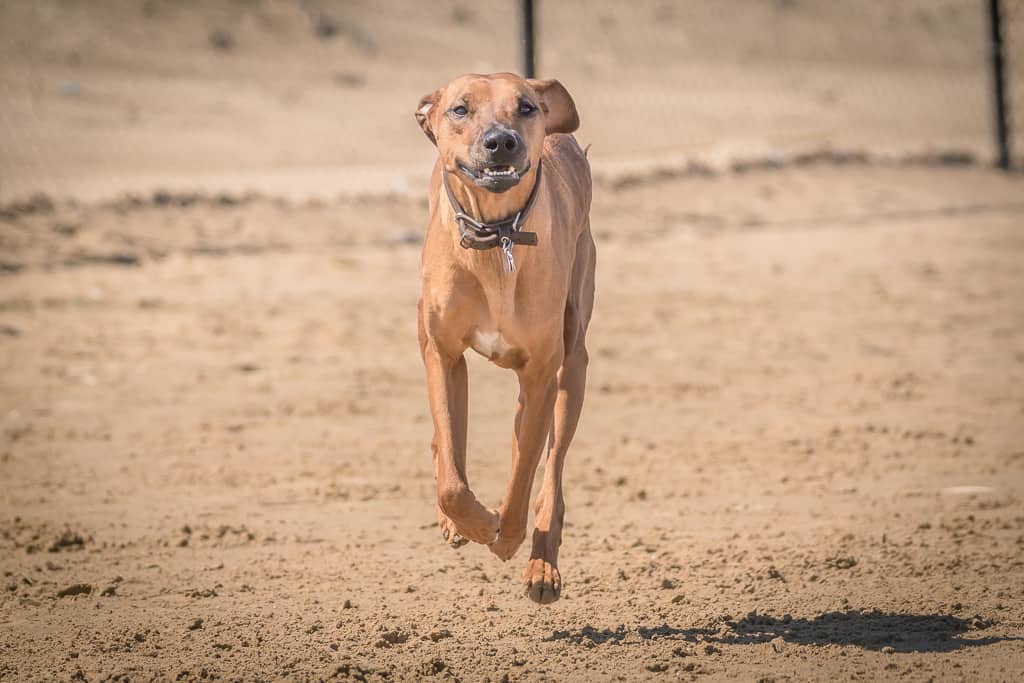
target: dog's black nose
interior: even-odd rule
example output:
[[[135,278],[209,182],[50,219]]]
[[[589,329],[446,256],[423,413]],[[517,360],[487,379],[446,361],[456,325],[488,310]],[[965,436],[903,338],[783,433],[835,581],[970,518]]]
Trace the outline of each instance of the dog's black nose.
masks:
[[[518,156],[518,152],[521,142],[518,134],[514,131],[502,128],[493,128],[483,135],[483,146],[490,160],[499,163],[505,163],[515,160]]]

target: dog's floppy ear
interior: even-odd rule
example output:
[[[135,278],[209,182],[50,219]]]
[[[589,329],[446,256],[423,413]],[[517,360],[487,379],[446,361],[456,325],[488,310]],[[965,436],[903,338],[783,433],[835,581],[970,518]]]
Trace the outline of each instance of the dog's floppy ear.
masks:
[[[530,79],[526,82],[541,97],[541,107],[545,115],[546,134],[559,133],[571,133],[578,129],[580,121],[575,104],[571,96],[562,84],[557,80],[544,80]]]
[[[434,117],[444,89],[441,88],[429,94],[424,96],[420,101],[415,112],[415,117],[423,131],[428,138],[433,144],[437,144],[436,136],[434,130]]]

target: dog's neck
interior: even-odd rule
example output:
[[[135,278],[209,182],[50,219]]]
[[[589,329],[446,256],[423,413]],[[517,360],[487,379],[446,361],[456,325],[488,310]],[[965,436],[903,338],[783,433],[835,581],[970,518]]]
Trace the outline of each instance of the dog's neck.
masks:
[[[442,173],[446,173],[449,186],[462,211],[474,219],[483,223],[488,223],[507,219],[523,209],[529,201],[539,177],[536,171],[540,164],[535,164],[519,184],[503,193],[496,193],[485,190],[468,181],[458,172],[449,172],[442,169]]]

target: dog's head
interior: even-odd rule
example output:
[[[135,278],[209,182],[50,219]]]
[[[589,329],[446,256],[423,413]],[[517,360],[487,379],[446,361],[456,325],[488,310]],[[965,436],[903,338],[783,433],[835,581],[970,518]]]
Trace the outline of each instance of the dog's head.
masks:
[[[487,75],[465,75],[422,98],[414,115],[426,135],[437,147],[445,169],[490,192],[502,193],[517,185],[525,174],[538,163],[545,135],[553,133],[571,133],[579,127],[579,120],[575,105],[567,90],[556,80],[525,79],[510,73]]]

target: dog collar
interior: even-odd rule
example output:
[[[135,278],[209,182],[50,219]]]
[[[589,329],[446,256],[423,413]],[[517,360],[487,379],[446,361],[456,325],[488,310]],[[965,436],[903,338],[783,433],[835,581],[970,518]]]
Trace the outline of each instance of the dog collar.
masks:
[[[460,230],[460,246],[467,249],[487,250],[500,246],[504,253],[508,272],[515,272],[515,263],[512,254],[512,245],[519,244],[535,247],[538,243],[537,233],[522,231],[521,224],[525,221],[535,202],[539,192],[541,177],[541,163],[538,161],[534,186],[523,208],[510,217],[499,221],[491,222],[478,221],[465,213],[450,187],[447,170],[442,171],[443,184]]]

